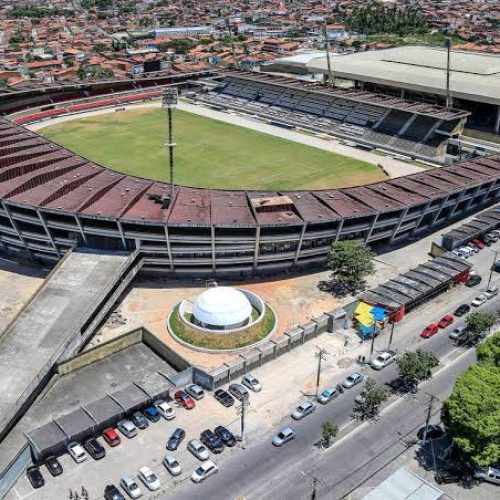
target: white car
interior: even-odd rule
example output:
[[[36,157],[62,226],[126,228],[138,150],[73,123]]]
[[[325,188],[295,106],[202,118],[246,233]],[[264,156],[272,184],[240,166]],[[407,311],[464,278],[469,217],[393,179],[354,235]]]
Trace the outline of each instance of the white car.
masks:
[[[261,384],[257,378],[250,374],[247,374],[242,377],[242,379],[241,383],[254,392],[260,392],[262,388]]]
[[[386,350],[373,359],[371,363],[372,368],[377,369],[375,370],[380,370],[384,368],[396,360],[396,353],[390,350]]]
[[[182,468],[179,463],[177,459],[172,455],[166,454],[163,459],[163,463],[166,468],[172,476],[177,476],[181,474],[182,472]]]
[[[200,460],[204,461],[209,459],[210,454],[207,448],[203,444],[199,439],[193,439],[188,442],[187,449],[195,456]]]
[[[142,492],[139,486],[133,477],[129,475],[121,477],[120,484],[125,491],[132,499],[136,499],[142,496]]]
[[[487,302],[488,299],[486,295],[483,293],[476,297],[471,303],[472,306],[478,307],[483,304]]]
[[[208,460],[202,464],[192,473],[191,478],[192,482],[198,483],[206,479],[214,474],[218,472],[218,466],[212,461]]]
[[[497,295],[498,295],[499,290],[497,286],[491,285],[484,293],[484,294],[487,298],[489,300]]]
[[[152,491],[158,490],[160,487],[160,482],[158,478],[150,468],[146,466],[139,469],[139,477],[148,489]]]
[[[291,417],[295,420],[300,420],[314,412],[316,408],[315,404],[309,401],[307,401],[302,403],[291,413]]]
[[[176,414],[175,409],[163,400],[157,400],[154,404],[154,405],[161,416],[167,420],[171,420],[175,418]]]
[[[317,401],[321,404],[326,404],[336,397],[338,396],[338,392],[336,388],[334,387],[330,387],[326,389],[318,396]]]
[[[67,446],[67,450],[70,455],[74,460],[77,463],[84,462],[87,458],[87,454],[84,449],[81,445],[75,442],[70,442]]]

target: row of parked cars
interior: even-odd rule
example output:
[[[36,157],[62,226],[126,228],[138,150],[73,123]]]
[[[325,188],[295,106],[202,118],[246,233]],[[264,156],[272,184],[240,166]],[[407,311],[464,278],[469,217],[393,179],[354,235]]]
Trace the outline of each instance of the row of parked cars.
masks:
[[[494,230],[479,238],[475,238],[470,241],[465,245],[453,250],[452,252],[461,257],[466,259],[470,257],[476,253],[500,239],[500,230]]]

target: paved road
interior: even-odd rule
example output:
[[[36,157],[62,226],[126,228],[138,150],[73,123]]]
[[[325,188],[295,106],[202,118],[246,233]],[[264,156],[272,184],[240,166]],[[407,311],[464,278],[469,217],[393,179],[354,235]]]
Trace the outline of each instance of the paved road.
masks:
[[[360,386],[345,393],[328,405],[318,407],[316,412],[301,422],[291,424],[297,430],[297,439],[278,450],[269,443],[271,436],[225,462],[218,474],[200,485],[185,484],[174,492],[176,499],[232,499],[240,495],[246,498],[303,499],[310,493],[310,481],[307,475],[311,471],[321,479],[321,486],[318,491],[318,498],[341,498],[399,453],[404,445],[401,437],[407,434],[414,435],[416,429],[424,423],[426,406],[428,399],[426,392],[432,393],[443,399],[450,393],[457,375],[475,360],[475,350],[456,349],[448,338],[449,330],[441,331],[430,339],[421,339],[418,334],[427,323],[438,320],[464,302],[468,302],[486,287],[490,263],[493,258],[492,252],[484,250],[471,259],[476,269],[484,278],[481,286],[471,289],[461,286],[439,297],[410,314],[396,331],[394,344],[399,352],[418,347],[435,352],[441,358],[441,366],[433,379],[423,384],[416,398],[410,397],[395,400],[383,413],[378,423],[364,424],[342,439],[331,449],[326,452],[321,452],[312,446],[320,437],[320,424],[330,418],[342,426],[357,425],[349,419],[352,412],[354,396],[360,392]],[[393,364],[379,373],[367,368],[366,372],[381,384],[395,378],[396,368]],[[484,310],[498,310],[500,303],[499,295],[479,309]],[[388,334],[384,333],[377,341],[376,348],[386,347]],[[495,273],[492,282],[500,286],[500,276]],[[292,422],[284,418],[283,426]],[[459,320],[451,328],[464,322]]]

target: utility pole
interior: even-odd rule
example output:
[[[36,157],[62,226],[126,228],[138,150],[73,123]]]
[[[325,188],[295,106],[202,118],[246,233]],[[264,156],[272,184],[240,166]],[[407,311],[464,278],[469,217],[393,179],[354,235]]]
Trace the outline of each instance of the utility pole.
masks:
[[[491,282],[493,271],[494,270],[497,259],[498,251],[494,251],[494,258],[493,263],[490,269],[490,272],[488,281],[487,288],[489,288]]]
[[[311,485],[312,489],[311,494],[311,500],[315,500],[317,497],[317,484],[318,482],[326,486],[326,483],[325,483],[317,476],[311,472],[302,470],[301,473],[304,477],[308,477],[311,481]]]
[[[427,434],[428,428],[434,405],[434,401],[438,399],[437,397],[430,393],[430,397],[427,410],[426,422],[425,425],[423,438],[423,442],[425,445],[427,438]]]
[[[370,364],[371,363],[374,350],[375,336],[376,338],[378,327],[375,321],[374,328],[371,339],[370,352],[368,363]]]
[[[395,322],[392,322],[391,325],[391,329],[388,346],[387,349],[390,350],[392,345],[393,337],[395,326]]]
[[[169,193],[164,195],[162,198],[162,204],[163,208],[168,208],[172,202],[174,197],[174,149],[176,145],[173,140],[173,127],[172,110],[176,107],[178,100],[178,92],[176,87],[165,87],[162,98],[162,107],[166,108],[168,121],[168,142],[166,145],[169,150]]]
[[[450,83],[450,59],[451,45],[451,41],[450,37],[447,37],[445,41],[445,46],[447,51],[447,55],[446,78],[446,107],[448,110],[451,106]]]
[[[328,354],[326,350],[317,346],[318,351],[315,354],[315,356],[318,360],[317,374],[315,394],[318,398],[320,380],[321,368],[322,360],[325,359],[326,355]]]
[[[332,73],[331,63],[330,56],[330,50],[329,37],[326,23],[324,23],[323,26],[323,32],[325,40],[325,47],[327,64],[328,72],[328,83],[332,86],[334,86],[334,81]]]
[[[245,421],[246,409],[249,404],[250,404],[248,400],[247,399],[243,399],[240,406],[237,407],[238,413],[240,416],[240,438],[241,446],[244,450],[245,446],[244,438],[245,428]]]

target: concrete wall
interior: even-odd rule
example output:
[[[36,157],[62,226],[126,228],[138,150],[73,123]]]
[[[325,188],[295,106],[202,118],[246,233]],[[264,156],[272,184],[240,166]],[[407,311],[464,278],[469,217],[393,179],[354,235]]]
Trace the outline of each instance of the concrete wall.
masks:
[[[282,335],[262,344],[232,360],[211,371],[208,375],[212,378],[213,384],[212,388],[216,388],[227,383],[259,366],[275,359],[281,355],[290,351],[296,347],[301,345],[308,340],[315,338],[319,335],[326,332],[334,332],[342,328],[346,314],[343,309],[339,308],[321,315],[291,329]]]

